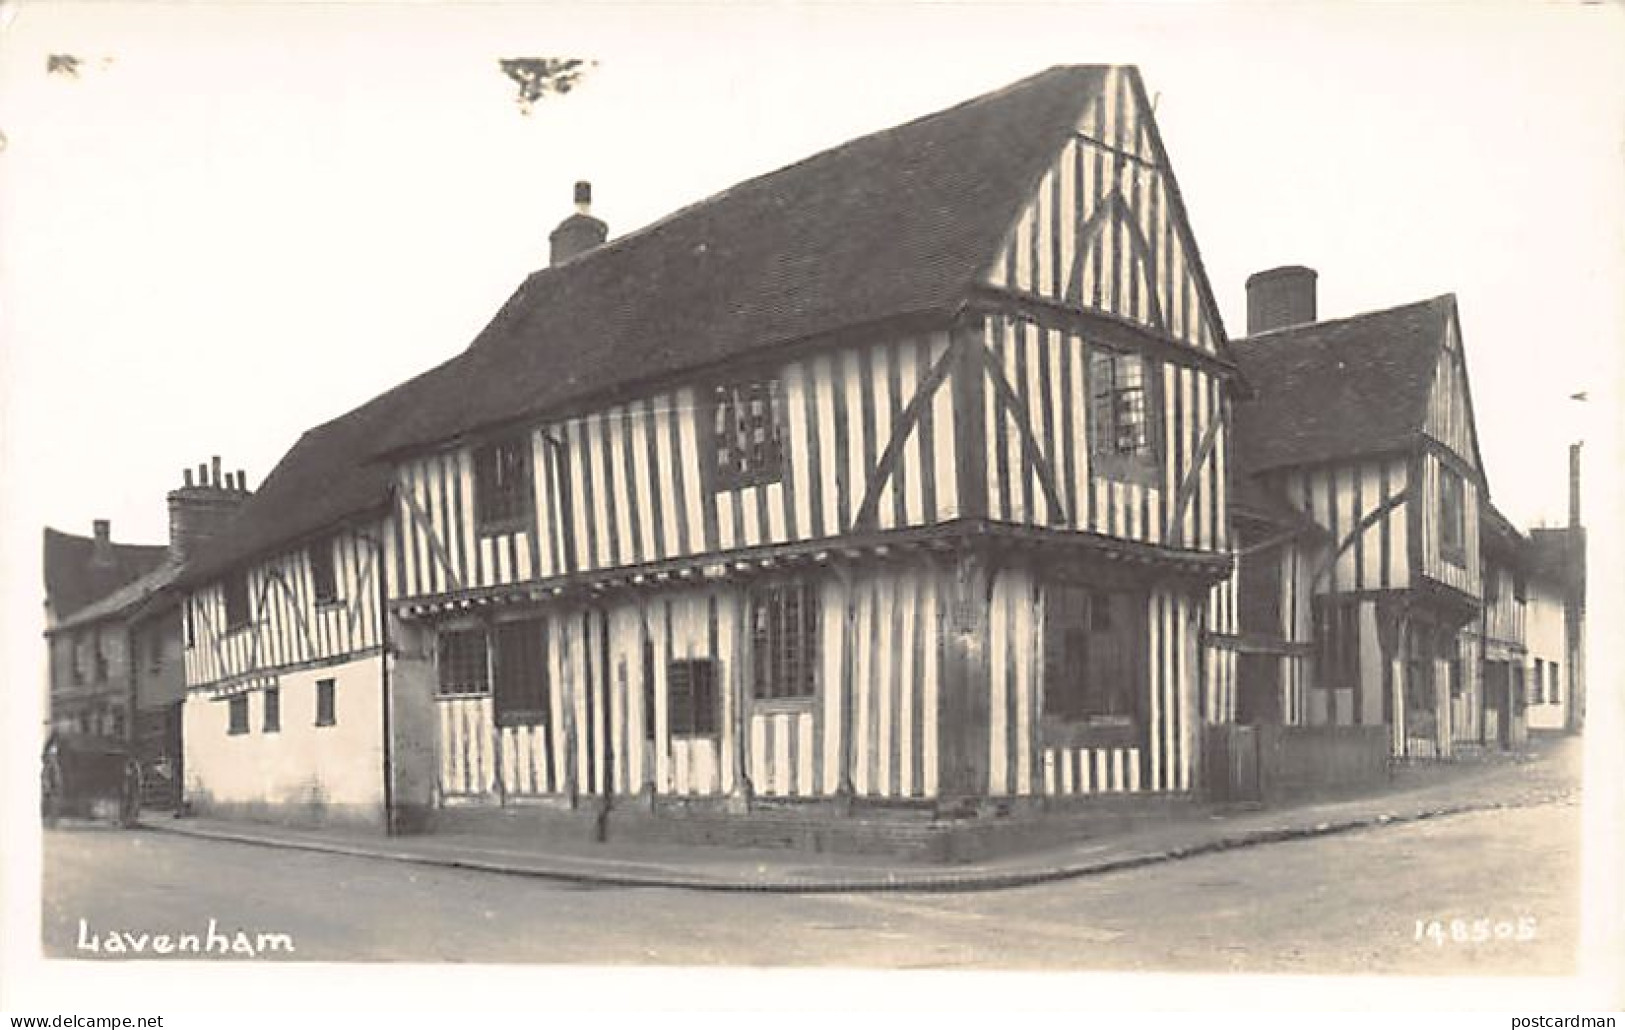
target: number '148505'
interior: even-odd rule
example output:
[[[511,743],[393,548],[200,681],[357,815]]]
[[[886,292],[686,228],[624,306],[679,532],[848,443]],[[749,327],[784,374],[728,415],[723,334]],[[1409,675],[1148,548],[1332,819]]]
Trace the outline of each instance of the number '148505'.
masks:
[[[1488,918],[1437,920],[1416,919],[1413,939],[1417,942],[1430,942],[1442,948],[1445,944],[1476,944],[1494,941],[1531,941],[1537,936],[1537,919],[1532,916],[1523,916],[1516,919],[1499,920]]]

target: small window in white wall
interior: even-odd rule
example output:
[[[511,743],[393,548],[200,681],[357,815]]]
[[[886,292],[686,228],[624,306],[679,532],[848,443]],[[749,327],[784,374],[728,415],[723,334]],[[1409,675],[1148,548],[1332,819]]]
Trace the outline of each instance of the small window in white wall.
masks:
[[[248,698],[246,694],[239,694],[230,698],[228,702],[228,727],[227,731],[229,735],[237,735],[246,734],[249,730]]]
[[[280,688],[273,686],[265,688],[263,695],[262,732],[267,733],[275,733],[280,731]]]
[[[336,683],[334,679],[317,680],[316,687],[316,708],[315,725],[319,727],[332,726],[336,724],[335,694]]]

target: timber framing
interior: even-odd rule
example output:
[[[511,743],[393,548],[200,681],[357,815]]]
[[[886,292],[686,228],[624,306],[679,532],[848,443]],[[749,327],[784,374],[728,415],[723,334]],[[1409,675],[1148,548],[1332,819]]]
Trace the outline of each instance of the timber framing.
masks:
[[[538,603],[570,597],[590,597],[617,589],[685,585],[759,576],[797,568],[845,565],[855,561],[870,565],[921,555],[954,556],[972,548],[998,551],[1006,555],[1069,555],[1159,579],[1184,580],[1196,589],[1228,577],[1233,562],[1229,553],[1176,550],[1095,534],[1000,523],[984,519],[967,519],[940,526],[741,549],[722,555],[700,555],[634,567],[558,576],[547,580],[392,600],[391,609],[408,618],[438,615],[492,605]]]

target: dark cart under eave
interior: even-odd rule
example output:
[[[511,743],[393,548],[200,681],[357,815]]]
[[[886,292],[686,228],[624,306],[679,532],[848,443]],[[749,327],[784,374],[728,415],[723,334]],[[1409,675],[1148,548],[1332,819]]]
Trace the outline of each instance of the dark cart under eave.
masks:
[[[133,825],[140,814],[141,776],[139,765],[124,741],[95,735],[57,731],[49,736],[42,753],[41,782],[43,816],[48,825],[63,817],[107,818],[123,826]]]

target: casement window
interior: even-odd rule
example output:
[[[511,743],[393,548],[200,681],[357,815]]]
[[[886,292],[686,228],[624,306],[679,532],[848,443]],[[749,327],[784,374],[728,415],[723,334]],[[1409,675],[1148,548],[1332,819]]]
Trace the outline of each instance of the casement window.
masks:
[[[788,584],[760,588],[752,593],[750,611],[752,640],[753,696],[758,699],[793,698],[812,698],[816,692],[816,667],[818,655],[816,592],[804,584]]]
[[[684,659],[670,662],[667,673],[669,733],[673,737],[712,737],[717,735],[720,718],[716,678],[716,663],[710,659]]]
[[[1130,593],[1054,583],[1047,588],[1044,619],[1044,715],[1068,721],[1127,723],[1138,714],[1143,626],[1143,600]]]
[[[241,735],[249,732],[249,700],[247,694],[238,694],[228,699],[228,726],[227,731],[229,735]]]
[[[1152,391],[1145,358],[1138,354],[1097,346],[1092,347],[1089,366],[1091,413],[1091,450],[1094,455],[1111,460],[1153,463],[1155,459],[1155,436],[1152,421]]]
[[[1548,665],[1548,675],[1549,679],[1547,693],[1548,703],[1555,704],[1561,704],[1563,699],[1559,663],[1551,662]]]
[[[236,572],[227,576],[222,585],[227,630],[233,630],[247,626],[251,620],[251,610],[247,574],[243,572]]]
[[[328,727],[336,724],[336,681],[332,679],[320,679],[316,683],[315,727]]]
[[[1465,485],[1461,476],[1453,470],[1440,466],[1439,540],[1441,556],[1457,565],[1465,565],[1466,528],[1465,511]]]
[[[439,696],[482,695],[488,693],[490,688],[486,633],[482,628],[442,631],[438,637],[437,670]]]
[[[330,538],[325,538],[309,545],[307,552],[311,574],[314,599],[317,604],[331,604],[339,600],[334,560],[334,541]]]
[[[548,623],[544,618],[498,623],[493,630],[494,655],[493,711],[497,725],[533,724],[545,722],[550,708],[548,662]]]
[[[1327,690],[1348,690],[1358,694],[1359,662],[1358,612],[1354,603],[1328,598],[1316,598],[1313,603],[1314,636],[1317,686]]]
[[[482,533],[508,532],[526,525],[533,511],[531,455],[524,436],[516,436],[481,446],[474,451],[475,520],[478,531]]]
[[[716,481],[716,490],[729,490],[780,482],[784,474],[784,399],[782,383],[776,377],[740,383],[720,385],[715,388],[713,434]]]
[[[262,693],[262,733],[276,733],[280,731],[280,687],[272,686],[264,689]]]
[[[1532,687],[1533,687],[1531,702],[1535,704],[1545,704],[1545,660],[1536,658],[1535,662]]]

